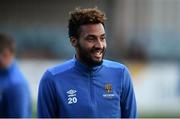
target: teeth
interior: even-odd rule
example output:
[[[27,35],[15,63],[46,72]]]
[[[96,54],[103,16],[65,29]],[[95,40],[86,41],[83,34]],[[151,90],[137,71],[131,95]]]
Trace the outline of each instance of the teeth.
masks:
[[[96,55],[100,56],[101,54],[101,52],[99,51],[95,53]]]
[[[94,56],[98,57],[102,57],[103,51],[101,50],[97,50],[93,52],[92,52]]]

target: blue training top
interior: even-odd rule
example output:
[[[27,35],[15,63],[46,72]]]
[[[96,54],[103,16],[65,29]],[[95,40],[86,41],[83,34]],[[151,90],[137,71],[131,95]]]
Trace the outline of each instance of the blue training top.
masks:
[[[137,118],[137,113],[136,102],[131,79],[127,68],[123,65],[119,63],[107,60],[103,60],[103,64],[96,67],[90,68],[80,62],[74,58],[74,59],[68,61],[58,66],[48,69],[43,76],[40,82],[38,97],[38,117],[58,117],[85,118],[102,117],[117,118],[121,117],[132,118]]]
[[[31,98],[28,85],[25,79],[22,75],[15,63],[13,63],[6,69],[0,69],[0,118],[12,118],[31,117],[31,108]]]

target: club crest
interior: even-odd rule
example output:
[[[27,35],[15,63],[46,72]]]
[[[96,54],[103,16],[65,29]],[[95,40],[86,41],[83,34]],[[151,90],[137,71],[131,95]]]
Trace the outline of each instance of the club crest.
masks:
[[[112,84],[108,83],[106,84],[105,85],[105,92],[107,93],[111,93],[112,91]]]
[[[112,88],[112,84],[109,83],[105,84],[104,90],[105,88],[105,93],[103,95],[104,98],[108,99],[112,99],[115,95],[112,90],[114,90]]]

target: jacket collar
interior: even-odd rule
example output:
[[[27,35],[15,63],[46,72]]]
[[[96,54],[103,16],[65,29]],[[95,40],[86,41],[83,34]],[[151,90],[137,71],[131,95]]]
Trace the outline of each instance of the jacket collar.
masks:
[[[15,66],[15,62],[14,61],[6,68],[0,68],[0,75],[5,75],[12,71],[13,70]]]
[[[75,63],[75,67],[82,72],[89,73],[96,73],[102,68],[103,64],[102,62],[102,64],[98,66],[90,67],[85,64],[81,62],[74,56],[73,59]]]

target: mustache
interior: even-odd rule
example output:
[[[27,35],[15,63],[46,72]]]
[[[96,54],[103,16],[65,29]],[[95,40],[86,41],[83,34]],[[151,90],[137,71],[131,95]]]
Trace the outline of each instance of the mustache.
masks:
[[[89,51],[92,53],[99,51],[101,52],[99,53],[104,53],[105,52],[105,48],[93,48]]]

